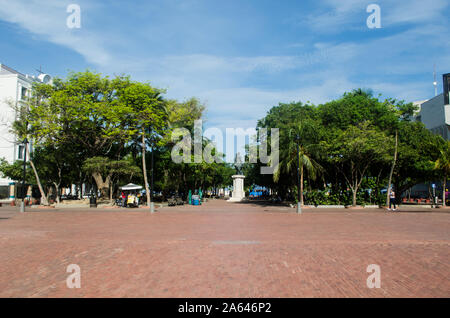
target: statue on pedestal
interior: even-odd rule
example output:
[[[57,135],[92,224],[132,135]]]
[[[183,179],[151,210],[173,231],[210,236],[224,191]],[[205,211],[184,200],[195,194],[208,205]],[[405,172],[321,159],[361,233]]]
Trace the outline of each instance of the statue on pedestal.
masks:
[[[235,159],[234,166],[236,170],[236,174],[238,175],[242,175],[243,171],[242,170],[242,166],[243,164],[240,153],[238,152],[235,157]]]
[[[243,174],[242,168],[243,162],[241,158],[240,153],[237,153],[235,159],[234,166],[236,170],[236,175],[232,175],[233,181],[233,187],[232,196],[229,201],[232,202],[238,202],[242,201],[245,197],[244,186],[244,181],[245,177]]]

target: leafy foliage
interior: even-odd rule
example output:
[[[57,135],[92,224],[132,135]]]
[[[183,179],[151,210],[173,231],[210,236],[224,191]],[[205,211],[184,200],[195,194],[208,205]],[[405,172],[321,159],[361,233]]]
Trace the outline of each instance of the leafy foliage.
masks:
[[[39,83],[34,86],[33,95],[27,102],[19,105],[17,111],[20,116],[13,124],[13,131],[19,140],[26,137],[33,142],[35,150],[31,159],[40,175],[45,193],[54,188],[58,194],[61,187],[85,183],[94,183],[104,197],[111,197],[118,185],[127,182],[144,183],[147,190],[149,185],[147,167],[152,167],[152,156],[154,161],[154,191],[162,191],[166,196],[174,192],[182,192],[187,194],[188,190],[214,188],[231,183],[230,173],[231,169],[226,163],[175,164],[171,161],[170,152],[173,145],[170,136],[174,128],[183,127],[193,131],[194,121],[202,118],[205,108],[198,99],[192,98],[182,102],[164,99],[164,90],[154,88],[150,84],[132,81],[128,76],[117,76],[112,79],[90,71],[75,73],[70,73],[66,79],[54,79],[53,85]],[[9,164],[4,161],[0,165],[0,172],[14,180],[19,180],[21,176],[20,163]]]
[[[369,202],[383,203],[383,195],[380,191],[387,183],[387,179],[394,156],[394,137],[397,130],[399,137],[398,156],[393,175],[393,181],[398,194],[421,182],[433,180],[436,176],[435,161],[443,144],[442,138],[431,133],[421,123],[412,121],[416,107],[411,103],[389,99],[382,101],[373,96],[371,92],[358,89],[344,95],[339,99],[317,106],[296,102],[288,104],[280,104],[270,109],[266,116],[258,121],[257,128],[280,128],[280,165],[274,179],[258,175],[259,165],[253,166],[249,174],[255,183],[272,188],[280,197],[293,200],[297,191],[297,154],[300,158],[300,173],[304,167],[306,178],[301,183],[301,188],[305,187],[305,203],[314,204],[310,202],[325,202],[336,204],[363,204]],[[316,172],[320,172],[322,178],[316,178]],[[299,155],[295,149],[299,143]],[[299,142],[294,138],[300,136]]]

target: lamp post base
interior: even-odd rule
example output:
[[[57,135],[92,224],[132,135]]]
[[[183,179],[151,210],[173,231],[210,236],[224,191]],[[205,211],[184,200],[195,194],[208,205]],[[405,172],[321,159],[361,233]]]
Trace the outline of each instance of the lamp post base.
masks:
[[[20,212],[23,213],[25,212],[25,205],[24,201],[21,201],[20,208]]]
[[[301,205],[299,204],[297,204],[297,214],[302,214]]]
[[[150,213],[154,213],[155,212],[154,209],[154,202],[151,202],[150,205]]]

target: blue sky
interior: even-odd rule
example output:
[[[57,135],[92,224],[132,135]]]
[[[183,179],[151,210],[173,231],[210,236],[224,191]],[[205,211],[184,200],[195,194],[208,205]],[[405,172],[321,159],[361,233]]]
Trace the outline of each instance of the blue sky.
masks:
[[[433,67],[435,63],[438,75],[438,92],[442,91],[442,73],[450,72],[449,10],[450,2],[446,0],[375,1],[335,0],[314,1],[236,0],[219,1],[211,0],[109,1],[81,0],[0,0],[0,35],[1,39],[0,62],[27,74],[34,74],[41,64],[44,71],[54,76],[65,77],[68,71],[94,70],[109,75],[125,73],[140,81],[147,81],[160,88],[166,88],[168,97],[182,100],[195,95],[207,105],[207,127],[255,127],[256,123],[277,102],[308,101],[318,104],[333,99],[354,88],[371,88],[375,93],[408,101],[427,99],[433,96]],[[81,29],[70,29],[66,27],[67,7],[71,2],[81,6]],[[381,29],[369,29],[366,24],[367,16],[366,7],[373,2],[381,7]]]

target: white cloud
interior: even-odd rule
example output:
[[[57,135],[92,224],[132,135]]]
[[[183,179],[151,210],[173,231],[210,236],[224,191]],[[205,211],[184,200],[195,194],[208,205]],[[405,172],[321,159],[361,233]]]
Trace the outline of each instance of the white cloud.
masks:
[[[83,27],[83,9],[91,6],[87,4],[83,4],[82,9],[82,25],[81,29],[69,29],[66,24],[66,20],[69,15],[66,11],[67,5],[70,3],[65,1],[49,0],[37,1],[38,0],[26,1],[16,1],[0,0],[0,19],[8,22],[15,23],[31,33],[41,36],[44,40],[64,46],[74,50],[86,58],[88,62],[98,65],[109,65],[111,56],[104,47],[104,41],[95,33]]]
[[[311,13],[294,17],[288,20],[302,27],[306,27],[317,32],[334,34],[342,32],[346,30],[362,30],[367,28],[366,23],[366,18],[370,15],[365,11],[368,5],[374,3],[379,5],[381,9],[381,15],[382,27],[385,28],[403,24],[434,24],[448,20],[449,1],[445,0],[441,0],[425,1],[421,0],[399,1],[380,0],[375,2],[371,0],[326,0],[323,6]]]
[[[422,23],[427,22],[434,23],[439,20],[443,21],[448,20],[448,12],[449,2],[446,0],[435,0],[431,1],[415,0],[408,1],[396,1],[394,6],[389,6],[387,5],[385,10],[383,10],[385,25],[392,25],[402,23]]]
[[[70,31],[65,24],[67,14],[65,9],[69,1],[0,1],[0,19],[14,23],[48,41],[68,47],[79,53],[99,71],[106,74],[122,73],[131,74],[135,79],[145,81],[151,78],[153,85],[168,89],[168,97],[184,99],[195,95],[208,104],[207,125],[220,128],[233,127],[255,127],[257,119],[262,118],[269,109],[280,102],[309,101],[317,104],[339,97],[342,93],[358,87],[369,88],[383,92],[386,97],[395,97],[410,100],[430,98],[427,80],[399,81],[396,77],[427,72],[436,61],[443,66],[449,66],[450,47],[447,40],[449,27],[425,23],[392,35],[336,43],[332,41],[298,42],[285,46],[300,49],[298,54],[276,55],[229,56],[203,53],[174,54],[175,51],[154,54],[137,39],[124,32],[116,32],[113,37],[104,27],[96,25],[82,15],[82,29]],[[320,10],[320,14],[308,15],[311,28],[326,32],[354,25],[358,18],[365,23],[367,2],[327,0],[327,11]],[[414,0],[409,4],[394,4],[381,1],[383,26],[408,22],[430,22],[439,17],[445,1],[439,0],[426,8],[418,1]],[[187,4],[180,1],[174,1],[180,10],[188,10]],[[94,5],[89,2],[81,1],[82,12]],[[424,48],[438,48],[435,53],[427,57]],[[120,49],[132,43],[132,52]],[[404,13],[405,8],[410,8],[409,14]],[[152,32],[159,29],[152,24]]]

